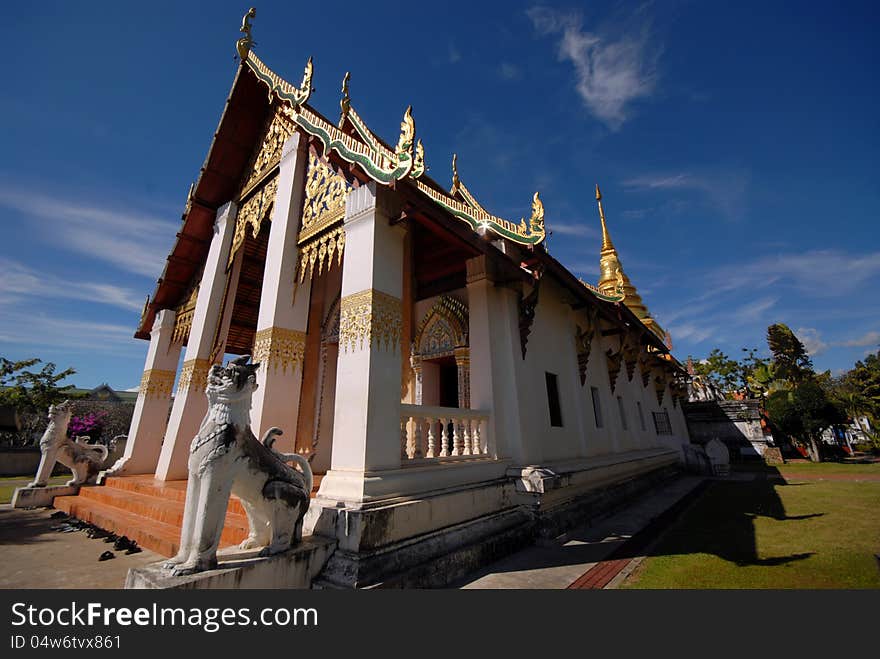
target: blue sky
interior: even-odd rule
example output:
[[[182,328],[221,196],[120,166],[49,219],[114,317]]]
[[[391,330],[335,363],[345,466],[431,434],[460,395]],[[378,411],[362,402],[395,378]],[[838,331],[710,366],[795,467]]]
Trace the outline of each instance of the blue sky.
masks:
[[[880,344],[880,240],[880,129],[876,3],[684,2],[511,3],[261,3],[253,26],[257,53],[278,72],[296,83],[309,54],[315,57],[313,106],[335,117],[343,73],[350,69],[352,103],[372,128],[394,142],[402,112],[411,102],[432,177],[448,184],[452,152],[457,152],[461,178],[489,210],[515,221],[528,213],[532,192],[539,189],[546,208],[550,252],[582,278],[596,281],[600,240],[592,185],[601,184],[610,229],[625,268],[656,318],[671,332],[677,357],[704,356],[715,346],[736,355],[744,345],[764,348],[765,326],[785,321],[804,339],[819,369],[844,370]],[[246,3],[41,3],[8,13],[5,88],[0,100],[2,159],[0,174],[0,355],[15,359],[33,356],[76,368],[75,385],[129,388],[138,384],[147,343],[131,338],[145,297],[152,290],[174,239],[187,191],[204,159],[235,72],[234,45]]]

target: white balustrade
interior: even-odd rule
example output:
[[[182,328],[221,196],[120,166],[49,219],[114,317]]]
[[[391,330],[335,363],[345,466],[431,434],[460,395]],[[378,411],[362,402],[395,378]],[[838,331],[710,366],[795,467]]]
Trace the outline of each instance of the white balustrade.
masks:
[[[401,460],[403,464],[413,464],[440,461],[456,461],[489,457],[489,448],[485,432],[489,413],[484,411],[465,409],[402,404],[400,421],[401,435]]]

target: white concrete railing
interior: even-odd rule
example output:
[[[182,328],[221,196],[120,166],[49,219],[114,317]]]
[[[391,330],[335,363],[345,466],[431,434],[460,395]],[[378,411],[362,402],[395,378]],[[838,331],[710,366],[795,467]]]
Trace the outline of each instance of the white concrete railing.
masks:
[[[415,461],[456,458],[457,459],[484,458],[489,456],[489,445],[487,433],[488,412],[478,410],[401,404],[400,426],[401,432],[401,460],[403,464],[411,464]]]

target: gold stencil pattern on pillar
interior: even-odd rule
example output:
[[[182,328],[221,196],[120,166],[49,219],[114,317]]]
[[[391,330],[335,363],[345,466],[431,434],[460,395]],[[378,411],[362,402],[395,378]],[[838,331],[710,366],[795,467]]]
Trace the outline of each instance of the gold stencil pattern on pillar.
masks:
[[[174,370],[151,369],[147,369],[143,373],[138,392],[148,398],[170,397],[172,390],[176,374]]]
[[[282,373],[286,373],[289,367],[294,373],[298,364],[301,368],[304,358],[306,339],[306,333],[296,330],[273,326],[256,332],[252,356],[253,363],[260,363],[266,369],[276,372],[280,365]]]
[[[185,361],[181,370],[177,389],[178,395],[190,390],[196,390],[203,391],[207,383],[207,376],[211,363],[208,359],[197,358],[192,360]]]
[[[303,208],[302,225],[298,239],[300,254],[298,269],[300,283],[304,282],[307,267],[309,278],[313,277],[315,265],[318,265],[318,275],[323,272],[325,260],[328,270],[332,267],[335,253],[338,266],[341,263],[345,240],[345,232],[342,226],[345,212],[345,201],[349,188],[345,180],[334,172],[327,164],[315,156],[311,154],[305,185],[305,199]]]
[[[343,297],[340,303],[340,327],[339,342],[345,352],[369,348],[373,343],[388,350],[399,349],[402,329],[402,303],[400,299],[374,289],[369,289]]]
[[[172,343],[185,343],[191,330],[200,284],[201,274],[195,283],[186,299],[176,308],[174,328],[172,334]]]

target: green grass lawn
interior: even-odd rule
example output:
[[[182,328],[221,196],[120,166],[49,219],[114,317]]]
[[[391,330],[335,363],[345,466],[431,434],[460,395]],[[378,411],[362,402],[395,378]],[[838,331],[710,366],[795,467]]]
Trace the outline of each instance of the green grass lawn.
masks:
[[[813,475],[820,476],[824,474],[833,474],[872,475],[880,478],[880,463],[842,463],[834,462],[812,463],[792,463],[777,465],[765,465],[761,463],[737,465],[732,466],[734,471],[747,472],[762,472],[774,474],[778,472],[784,475]]]
[[[875,556],[880,550],[880,482],[797,481],[798,474],[880,474],[880,465],[830,464],[779,465],[779,471],[788,478],[788,485],[765,481],[714,481],[703,495],[662,537],[636,572],[623,584],[623,588],[880,588],[880,563]]]
[[[5,504],[10,503],[15,489],[22,486],[34,478],[31,476],[17,476],[15,477],[0,477],[0,504]],[[50,477],[49,485],[58,485],[66,483],[71,477],[70,473],[66,475]]]

